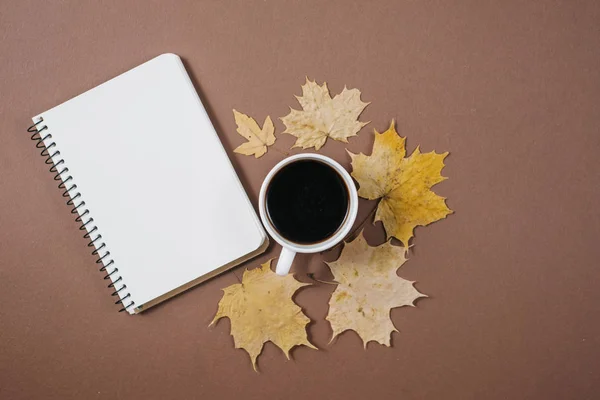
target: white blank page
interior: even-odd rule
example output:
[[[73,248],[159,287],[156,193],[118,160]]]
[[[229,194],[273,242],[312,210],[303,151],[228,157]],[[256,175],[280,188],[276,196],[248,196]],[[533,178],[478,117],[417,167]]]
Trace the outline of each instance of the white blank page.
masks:
[[[120,293],[129,293],[135,304],[129,311],[214,270],[259,248],[266,238],[257,216],[238,179],[179,57],[173,54],[164,54],[34,118],[44,117],[40,126],[46,125],[51,137],[44,141],[47,146],[55,142],[60,154],[54,157],[55,163],[62,158],[69,171],[61,175],[65,180],[70,174],[77,187],[71,193],[81,193],[75,204],[85,201],[79,212],[89,209],[94,221],[88,225],[99,227],[90,237],[103,236],[96,244],[106,243],[99,256],[110,250],[104,262],[115,259],[106,272],[119,268],[111,277],[123,277],[116,285],[117,290],[124,282],[128,287]]]

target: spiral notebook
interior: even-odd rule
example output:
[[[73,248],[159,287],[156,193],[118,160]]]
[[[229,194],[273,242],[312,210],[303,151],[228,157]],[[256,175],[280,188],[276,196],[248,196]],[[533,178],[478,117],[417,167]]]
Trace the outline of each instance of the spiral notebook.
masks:
[[[163,54],[56,107],[35,116],[29,130],[45,158],[86,239],[107,284],[112,290],[113,300],[124,310],[134,315],[264,251],[268,244],[267,236],[220,142],[180,58],[173,54]]]

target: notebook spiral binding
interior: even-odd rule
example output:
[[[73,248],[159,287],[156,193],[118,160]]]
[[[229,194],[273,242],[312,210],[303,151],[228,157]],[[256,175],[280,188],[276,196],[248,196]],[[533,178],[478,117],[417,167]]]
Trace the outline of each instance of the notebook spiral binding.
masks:
[[[91,254],[98,257],[95,264],[103,264],[99,271],[103,272],[114,263],[113,259],[108,260],[111,252],[105,249],[106,244],[101,241],[102,235],[98,233],[98,228],[93,223],[94,219],[89,216],[89,209],[84,209],[85,201],[81,200],[81,193],[74,191],[78,186],[72,182],[73,177],[70,175],[63,179],[63,174],[69,171],[68,167],[63,167],[59,172],[59,167],[65,163],[64,159],[54,160],[55,156],[60,155],[60,151],[56,147],[56,143],[53,142],[46,146],[44,142],[47,139],[52,138],[52,134],[48,133],[43,137],[41,133],[49,128],[45,125],[39,126],[43,121],[43,117],[28,128],[27,132],[32,133],[31,140],[36,142],[36,148],[41,149],[41,156],[46,157],[45,164],[52,165],[49,170],[51,173],[55,173],[54,180],[59,181],[58,188],[65,191],[61,194],[65,198],[70,197],[66,204],[74,207],[70,210],[72,214],[79,214],[75,220],[76,222],[81,223],[79,230],[87,230],[87,232],[83,237],[90,240],[87,247],[95,247]],[[128,288],[122,281],[122,277],[113,275],[118,272],[118,268],[114,267],[113,271],[104,276],[105,280],[113,280],[107,287],[115,289],[111,296],[120,296],[114,304],[121,304],[122,308],[118,312],[123,312],[135,304],[129,292],[121,292]],[[115,285],[121,281],[121,286],[118,290]],[[83,223],[83,218],[88,214],[88,220]],[[72,181],[70,187],[66,189],[68,181]],[[127,299],[129,299],[128,306],[123,302]],[[104,254],[100,256],[99,252],[104,249]],[[79,204],[75,205],[77,199],[80,199]],[[92,239],[91,236],[95,233],[96,237]]]

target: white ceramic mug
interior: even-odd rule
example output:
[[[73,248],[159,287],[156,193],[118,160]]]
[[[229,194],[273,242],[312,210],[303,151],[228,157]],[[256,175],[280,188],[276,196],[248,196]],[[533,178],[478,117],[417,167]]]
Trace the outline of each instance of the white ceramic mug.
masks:
[[[291,156],[278,163],[267,175],[261,187],[259,198],[259,211],[261,219],[265,228],[271,237],[282,246],[282,250],[276,266],[276,273],[279,275],[286,275],[289,271],[296,253],[317,253],[328,249],[336,245],[348,235],[356,219],[358,208],[358,197],[356,187],[350,175],[339,163],[328,157],[317,154],[308,153]],[[285,166],[300,160],[317,160],[327,165],[337,172],[344,182],[348,190],[348,207],[346,216],[343,222],[334,234],[320,242],[308,244],[300,244],[292,242],[281,235],[275,228],[269,218],[266,208],[266,199],[267,189],[273,177]]]

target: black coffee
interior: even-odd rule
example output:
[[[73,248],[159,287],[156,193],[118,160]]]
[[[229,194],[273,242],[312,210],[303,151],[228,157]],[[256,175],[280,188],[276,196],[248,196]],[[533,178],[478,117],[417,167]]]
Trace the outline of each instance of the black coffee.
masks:
[[[308,244],[322,241],[333,235],[343,223],[347,215],[349,195],[348,190],[341,176],[331,167],[319,161],[311,160],[300,160],[287,165],[277,172],[268,186],[266,196],[266,209],[271,223],[282,236],[293,242],[301,244]]]

